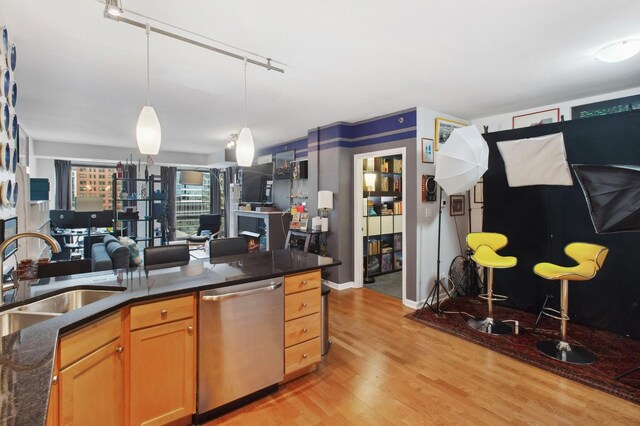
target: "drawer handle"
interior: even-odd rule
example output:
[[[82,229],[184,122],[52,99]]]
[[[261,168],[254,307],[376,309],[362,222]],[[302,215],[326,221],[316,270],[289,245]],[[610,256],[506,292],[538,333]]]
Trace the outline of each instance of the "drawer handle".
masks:
[[[167,317],[168,313],[169,312],[165,309],[161,310],[161,316],[163,317]]]
[[[52,382],[54,385],[58,383],[58,375],[54,375],[52,378]]]
[[[306,286],[308,284],[308,280],[303,280],[302,283],[303,286]]]
[[[302,305],[303,309],[304,308],[308,306],[307,302],[303,302]]]
[[[187,329],[188,332],[193,332],[193,328],[192,326],[188,326]]]
[[[307,359],[308,357],[309,356],[305,353],[302,355],[303,359]]]
[[[118,346],[116,349],[117,354],[118,353],[122,353],[124,348],[122,346]]]
[[[303,334],[304,333],[307,333],[308,331],[308,330],[306,327],[302,329]]]

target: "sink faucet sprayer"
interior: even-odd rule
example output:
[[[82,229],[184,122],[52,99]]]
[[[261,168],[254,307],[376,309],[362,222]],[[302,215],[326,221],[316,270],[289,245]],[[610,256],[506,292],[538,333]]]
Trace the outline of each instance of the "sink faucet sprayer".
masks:
[[[53,253],[59,253],[61,250],[59,243],[55,239],[48,235],[36,232],[25,232],[23,233],[19,233],[8,238],[0,244],[0,305],[4,304],[4,294],[5,290],[3,265],[4,251],[10,244],[19,239],[30,237],[38,238],[44,240],[51,248]],[[16,283],[8,284],[6,290],[14,288]]]

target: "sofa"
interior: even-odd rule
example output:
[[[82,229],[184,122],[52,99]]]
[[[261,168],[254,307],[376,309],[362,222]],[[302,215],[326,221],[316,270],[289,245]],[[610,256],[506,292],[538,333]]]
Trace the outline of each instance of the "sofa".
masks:
[[[123,246],[119,243],[118,239],[111,235],[105,235],[102,242],[93,244],[91,248],[91,263],[92,271],[101,271],[114,269],[125,268],[129,266],[129,249]]]

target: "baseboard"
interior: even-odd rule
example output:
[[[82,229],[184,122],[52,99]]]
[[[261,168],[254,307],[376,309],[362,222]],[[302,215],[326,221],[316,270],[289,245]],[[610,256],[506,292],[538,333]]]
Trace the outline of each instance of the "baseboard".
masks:
[[[353,281],[340,284],[325,280],[324,283],[325,284],[331,288],[334,289],[338,290],[338,291],[356,287],[355,283]]]

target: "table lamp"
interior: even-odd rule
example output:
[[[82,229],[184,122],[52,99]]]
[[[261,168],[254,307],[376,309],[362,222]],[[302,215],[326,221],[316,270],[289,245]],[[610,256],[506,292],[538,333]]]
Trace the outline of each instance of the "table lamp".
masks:
[[[332,191],[323,190],[318,192],[318,209],[321,213],[321,232],[328,232],[328,211],[333,209],[333,195]]]

